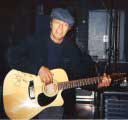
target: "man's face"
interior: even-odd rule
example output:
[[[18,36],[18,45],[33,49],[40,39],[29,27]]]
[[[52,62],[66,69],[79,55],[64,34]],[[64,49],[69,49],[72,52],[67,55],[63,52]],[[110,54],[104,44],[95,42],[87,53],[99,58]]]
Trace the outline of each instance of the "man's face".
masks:
[[[51,22],[51,37],[54,42],[59,44],[60,43],[62,42],[64,37],[70,28],[69,24],[61,20],[57,19],[53,19]]]

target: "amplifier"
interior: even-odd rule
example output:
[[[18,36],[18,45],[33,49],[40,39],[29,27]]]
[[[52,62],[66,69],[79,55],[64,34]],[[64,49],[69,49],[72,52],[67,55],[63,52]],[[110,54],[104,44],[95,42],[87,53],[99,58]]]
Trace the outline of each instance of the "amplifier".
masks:
[[[102,118],[113,119],[128,119],[128,92],[126,91],[111,91],[107,92],[107,91],[103,93],[101,99],[101,104],[102,114]]]

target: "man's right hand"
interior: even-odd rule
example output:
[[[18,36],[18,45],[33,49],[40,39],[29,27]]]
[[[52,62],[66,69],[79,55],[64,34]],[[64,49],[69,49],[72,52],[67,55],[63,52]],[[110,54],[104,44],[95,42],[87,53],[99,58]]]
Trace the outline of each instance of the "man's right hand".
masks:
[[[46,84],[49,84],[53,82],[53,75],[50,71],[49,68],[45,67],[46,66],[41,66],[38,72],[38,76],[39,75],[41,80]]]

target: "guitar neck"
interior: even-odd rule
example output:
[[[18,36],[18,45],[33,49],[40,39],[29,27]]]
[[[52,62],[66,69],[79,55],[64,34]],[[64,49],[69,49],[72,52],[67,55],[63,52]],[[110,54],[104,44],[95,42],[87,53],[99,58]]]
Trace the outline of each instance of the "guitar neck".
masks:
[[[99,83],[102,79],[103,76],[99,76],[101,77],[95,77],[87,78],[76,80],[69,81],[65,82],[62,82],[58,83],[58,86],[59,90],[64,90],[68,89],[75,88],[83,86],[92,85]],[[121,81],[125,79],[128,75],[127,73],[115,73],[111,75],[110,76],[113,82],[114,81]]]

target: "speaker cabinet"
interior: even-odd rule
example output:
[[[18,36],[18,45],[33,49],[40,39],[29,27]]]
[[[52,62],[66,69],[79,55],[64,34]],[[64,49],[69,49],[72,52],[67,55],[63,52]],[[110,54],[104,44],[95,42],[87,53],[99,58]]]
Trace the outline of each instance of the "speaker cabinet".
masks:
[[[102,113],[101,111],[102,118],[109,119],[128,119],[128,92],[126,91],[116,91],[114,92],[104,92],[101,97],[102,100],[101,105],[102,110],[101,108]]]

